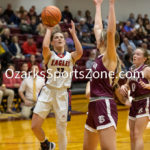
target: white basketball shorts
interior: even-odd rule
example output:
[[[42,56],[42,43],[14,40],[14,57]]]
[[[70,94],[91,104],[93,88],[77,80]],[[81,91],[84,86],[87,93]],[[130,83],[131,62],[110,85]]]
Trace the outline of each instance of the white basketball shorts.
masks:
[[[33,112],[36,114],[37,114],[44,119],[45,119],[51,110],[53,109],[55,114],[56,120],[61,122],[65,122],[67,121],[68,105],[68,95],[67,88],[55,89],[51,89],[46,86],[44,86],[39,94],[37,102]]]

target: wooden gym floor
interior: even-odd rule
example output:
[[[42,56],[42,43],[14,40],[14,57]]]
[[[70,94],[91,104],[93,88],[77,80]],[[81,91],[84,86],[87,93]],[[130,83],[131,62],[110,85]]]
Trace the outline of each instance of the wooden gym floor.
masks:
[[[15,121],[1,121],[0,124],[0,150],[39,150],[39,143],[38,141],[33,134],[31,130],[31,120],[19,120]],[[67,150],[82,150],[83,140],[84,126],[86,119],[86,114],[75,114],[77,115],[72,115],[71,122],[68,123],[67,131],[68,143]],[[129,135],[128,118],[127,120],[128,114],[128,110],[123,106],[119,106],[118,108],[118,112],[119,116],[118,116],[117,139],[117,150],[130,150],[130,142]],[[44,123],[43,126],[45,132],[48,138],[56,143],[56,150],[58,150],[58,144],[54,118],[47,118]],[[73,100],[72,103],[73,110],[84,112],[87,110],[87,102],[89,101],[83,98],[80,98],[80,100]],[[149,150],[150,148],[150,124],[149,124],[144,134],[144,144],[145,146],[144,150]],[[76,95],[73,99],[77,99]],[[2,116],[6,118],[6,114]]]

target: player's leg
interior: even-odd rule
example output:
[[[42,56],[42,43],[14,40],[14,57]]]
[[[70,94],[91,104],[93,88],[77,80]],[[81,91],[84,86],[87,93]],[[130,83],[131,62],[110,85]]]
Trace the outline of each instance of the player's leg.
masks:
[[[97,147],[99,140],[99,136],[97,132],[92,132],[86,129],[84,131],[84,139],[83,146],[83,150],[96,150],[97,148]]]
[[[114,127],[113,126],[105,129],[100,130],[99,132],[100,140],[101,150],[116,150],[116,131]]]
[[[42,142],[45,140],[45,134],[42,128],[42,125],[44,121],[44,119],[39,116],[39,115],[34,113],[32,119],[32,130],[37,138],[38,138],[39,141]]]
[[[130,140],[131,146],[131,150],[135,150],[135,147],[134,136],[135,122],[135,120],[133,120],[129,119],[129,123],[130,133]]]
[[[58,140],[59,150],[66,150],[67,148],[67,137],[66,133],[67,127],[67,121],[68,105],[68,93],[66,89],[61,89],[63,90],[58,90],[56,91],[55,100],[53,102],[53,108],[55,113],[56,121],[56,128],[58,136]]]
[[[32,129],[36,137],[37,137],[41,144],[41,149],[44,150],[54,150],[55,148],[55,143],[51,142],[49,142],[46,138],[45,134],[42,128],[42,123],[43,125],[44,120],[47,116],[50,110],[51,104],[47,102],[44,102],[38,101],[35,107],[33,116],[32,117]]]
[[[56,119],[56,128],[58,136],[58,140],[59,150],[66,150],[67,148],[67,137],[66,133],[67,127],[67,122],[65,121],[66,122],[62,122]]]
[[[143,117],[141,118],[137,118],[135,122],[134,135],[135,146],[135,150],[144,150],[143,134],[144,130],[145,130],[148,123],[149,119],[148,117]]]

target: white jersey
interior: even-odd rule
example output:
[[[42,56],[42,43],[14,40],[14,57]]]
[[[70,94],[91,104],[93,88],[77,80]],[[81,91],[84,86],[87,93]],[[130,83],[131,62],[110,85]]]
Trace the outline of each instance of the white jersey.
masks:
[[[56,52],[52,51],[52,54],[50,59],[47,65],[48,68],[47,73],[48,73],[47,80],[46,84],[50,86],[50,87],[59,88],[70,88],[72,79],[73,69],[73,60],[71,54],[71,53],[65,51],[63,57],[57,55]]]

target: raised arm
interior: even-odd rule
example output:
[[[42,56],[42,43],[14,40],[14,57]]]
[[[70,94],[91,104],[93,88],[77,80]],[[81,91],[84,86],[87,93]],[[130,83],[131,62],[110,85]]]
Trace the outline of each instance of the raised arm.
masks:
[[[108,24],[107,35],[107,39],[106,52],[104,56],[105,67],[109,70],[114,71],[117,65],[117,56],[115,42],[116,25],[115,9],[114,6],[115,8],[114,4],[115,6],[115,0],[109,0],[109,11]],[[111,66],[110,64],[111,61]]]
[[[44,38],[43,43],[43,47],[42,45],[43,49],[43,56],[45,64],[47,64],[49,59],[50,59],[51,53],[49,46],[50,48],[50,40],[52,32],[52,28],[47,27],[47,28]]]
[[[71,21],[71,24],[72,28],[70,29],[69,27],[69,30],[72,36],[73,40],[75,44],[75,49],[77,49],[73,52],[71,54],[74,61],[75,62],[80,59],[83,53],[83,50],[80,42],[77,37],[75,29],[75,26],[73,21]]]
[[[102,19],[101,14],[101,7],[103,0],[94,0],[95,5],[96,9],[95,17],[94,32],[97,44],[97,48],[99,48],[100,42],[101,33],[103,29]]]

